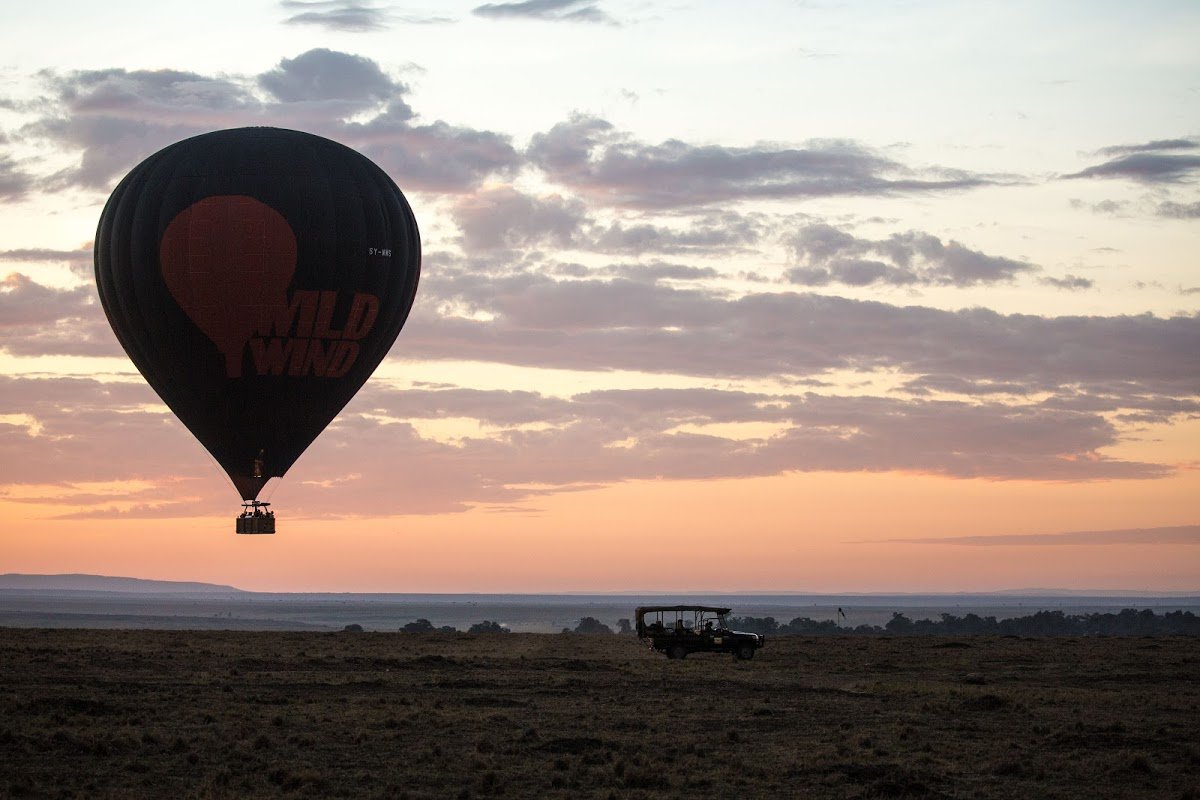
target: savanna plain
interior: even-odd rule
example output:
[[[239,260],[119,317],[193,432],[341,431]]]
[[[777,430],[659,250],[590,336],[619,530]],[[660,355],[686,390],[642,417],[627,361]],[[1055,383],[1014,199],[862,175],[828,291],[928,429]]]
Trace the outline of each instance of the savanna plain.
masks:
[[[948,798],[1200,798],[1200,641],[1195,637],[776,637],[749,662],[708,654],[670,662],[627,635],[459,634],[62,630],[0,628],[0,797],[235,798],[269,796],[374,798],[577,797]]]

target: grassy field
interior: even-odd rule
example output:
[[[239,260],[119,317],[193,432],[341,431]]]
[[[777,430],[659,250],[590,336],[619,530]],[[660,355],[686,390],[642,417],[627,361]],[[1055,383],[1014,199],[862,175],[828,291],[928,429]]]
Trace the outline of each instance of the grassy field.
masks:
[[[671,662],[622,636],[132,631],[0,629],[0,797],[158,798],[279,796],[393,798],[555,797],[970,798],[1200,798],[1200,640],[1193,638],[776,638],[750,663],[710,654]]]

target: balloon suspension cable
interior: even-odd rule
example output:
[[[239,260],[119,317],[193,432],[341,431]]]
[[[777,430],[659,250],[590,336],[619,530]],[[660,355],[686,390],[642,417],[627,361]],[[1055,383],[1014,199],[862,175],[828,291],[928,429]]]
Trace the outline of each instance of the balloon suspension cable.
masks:
[[[222,467],[220,463],[205,447],[200,448],[205,454],[209,462],[213,467],[216,474],[220,476],[234,491],[238,491],[238,486],[227,471]]]
[[[272,478],[264,485],[262,492],[264,494],[268,501],[272,499],[274,494],[281,484],[281,480],[276,480]]]

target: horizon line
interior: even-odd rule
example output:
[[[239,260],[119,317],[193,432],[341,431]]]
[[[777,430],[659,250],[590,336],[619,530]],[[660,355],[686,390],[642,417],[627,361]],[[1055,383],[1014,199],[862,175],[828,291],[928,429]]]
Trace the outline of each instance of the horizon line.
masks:
[[[250,589],[205,581],[106,575],[91,573],[10,573],[0,573],[0,581],[6,578],[79,578],[212,587],[203,593],[214,594],[231,592],[250,594],[317,594],[442,596],[447,595],[537,596],[672,596],[683,595],[716,596],[792,596],[815,597],[936,596],[998,596],[1023,597],[1068,596],[1098,597],[1115,596],[1142,597],[1200,597],[1200,587],[1176,590],[1113,588],[1018,587],[995,589],[889,590],[826,590],[743,588],[737,589],[577,589],[553,591],[479,590],[402,591],[390,590]],[[116,589],[91,589],[51,588],[50,591],[81,591],[120,592]],[[0,591],[9,591],[35,587],[0,586]]]

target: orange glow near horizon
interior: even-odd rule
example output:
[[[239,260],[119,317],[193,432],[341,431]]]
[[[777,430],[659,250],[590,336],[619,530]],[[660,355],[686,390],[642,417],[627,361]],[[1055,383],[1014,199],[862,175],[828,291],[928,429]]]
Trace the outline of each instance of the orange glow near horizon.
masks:
[[[1193,498],[1200,495],[1200,472],[1188,471],[1166,480],[1054,484],[1044,482],[959,480],[894,473],[810,473],[751,479],[699,481],[634,481],[600,489],[551,495],[526,504],[530,510],[335,520],[288,519],[286,505],[280,507],[279,533],[273,537],[234,536],[231,517],[162,520],[56,520],[40,518],[49,509],[11,501],[0,505],[7,534],[3,571],[35,573],[80,572],[173,580],[196,580],[264,591],[450,592],[690,591],[907,592],[984,591],[1017,588],[1123,589],[1195,592],[1200,568],[1200,548],[1190,545],[1010,545],[916,544],[886,540],[1090,531],[1194,524]]]

